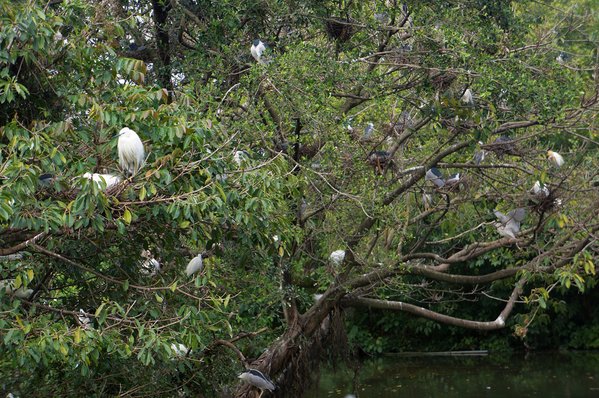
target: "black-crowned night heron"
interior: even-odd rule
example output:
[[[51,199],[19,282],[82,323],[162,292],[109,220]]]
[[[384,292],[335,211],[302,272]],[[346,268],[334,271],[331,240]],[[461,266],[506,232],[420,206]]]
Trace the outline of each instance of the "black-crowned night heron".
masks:
[[[234,152],[233,159],[238,166],[241,167],[243,163],[247,161],[248,159],[248,154],[244,151],[238,150]]]
[[[459,183],[460,179],[460,173],[455,173],[457,174],[450,175],[445,181],[445,186],[449,186],[447,187],[453,186]]]
[[[550,150],[547,151],[547,156],[550,161],[555,165],[558,167],[560,167],[564,164],[564,160],[562,156],[558,153],[554,151]]]
[[[151,277],[156,275],[161,270],[161,266],[159,261],[152,256],[151,252],[147,250],[143,250],[141,254],[142,258],[140,273],[143,275]]]
[[[426,171],[425,178],[426,179],[424,180],[433,182],[433,183],[436,187],[441,188],[445,186],[445,181],[442,174],[437,168],[434,167]]]
[[[474,104],[474,100],[472,92],[469,88],[465,90],[461,98],[461,101],[464,103],[468,105],[472,105]]]
[[[252,44],[250,51],[251,51],[251,54],[256,61],[262,64],[265,64],[266,62],[262,57],[263,54],[267,47],[260,39],[255,39]]]
[[[88,179],[93,181],[97,186],[100,190],[102,187],[105,183],[105,189],[108,189],[117,184],[121,182],[121,178],[118,176],[107,174],[89,173],[89,172],[82,175],[82,178]]]
[[[526,215],[526,210],[522,208],[518,208],[511,211],[506,215],[503,213],[497,210],[494,211],[495,216],[499,219],[499,222],[494,224],[499,234],[503,236],[515,239],[515,235],[520,231],[520,224],[524,219]]]
[[[49,173],[43,173],[45,174],[41,174],[38,178],[41,186],[48,186],[54,181],[55,177],[53,174]]]
[[[120,166],[127,175],[135,175],[143,166],[145,162],[145,153],[143,144],[140,138],[135,131],[134,131],[126,127],[121,129],[118,135],[118,142],[117,146]]]
[[[249,369],[238,376],[239,380],[240,379],[255,387],[259,388],[261,392],[258,398],[260,398],[265,390],[274,391],[276,387],[272,381],[266,376],[261,372],[255,369]]]
[[[191,259],[186,268],[186,275],[189,276],[197,272],[201,272],[203,268],[203,260],[202,255],[201,253],[192,259]]]
[[[77,319],[81,327],[86,330],[93,329],[92,320],[87,316],[86,312],[82,309],[81,310],[80,308],[78,316],[77,314]]]

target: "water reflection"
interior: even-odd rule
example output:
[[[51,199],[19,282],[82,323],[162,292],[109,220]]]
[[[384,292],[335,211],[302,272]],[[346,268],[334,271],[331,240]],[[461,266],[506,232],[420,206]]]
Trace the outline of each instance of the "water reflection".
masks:
[[[368,361],[362,364],[357,374],[343,365],[334,370],[324,368],[321,373],[319,383],[308,391],[302,398],[345,397],[349,394],[355,394],[356,398],[427,397],[461,398],[538,397],[599,397],[599,353],[542,353],[505,356],[495,355],[472,357],[389,357]]]

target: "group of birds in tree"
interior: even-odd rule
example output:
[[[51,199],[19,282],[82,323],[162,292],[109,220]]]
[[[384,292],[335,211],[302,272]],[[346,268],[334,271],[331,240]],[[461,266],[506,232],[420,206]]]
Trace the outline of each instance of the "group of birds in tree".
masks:
[[[517,208],[505,214],[495,209],[494,214],[499,221],[493,224],[500,235],[508,238],[515,239],[520,230],[520,226],[526,215],[526,210],[523,208]],[[425,172],[425,180],[430,182],[439,190],[454,186],[459,183],[460,178],[460,174],[458,173],[444,179],[443,175],[435,166]],[[533,202],[538,205],[543,205],[551,195],[550,190],[545,185],[541,185],[540,181],[537,180],[529,192],[533,195]],[[507,146],[512,140],[508,137],[502,136],[495,140],[494,144],[498,145],[495,149],[501,150],[501,154],[514,149]],[[551,163],[558,167],[564,166],[564,159],[557,151],[547,150],[547,157]],[[486,154],[486,150],[482,149],[474,153],[473,163],[478,166],[484,161]],[[423,203],[426,210],[430,208],[432,204],[432,198],[429,194],[423,193]],[[558,198],[551,198],[551,202],[548,206],[560,206],[562,201]],[[479,146],[483,146],[483,143],[479,141]]]

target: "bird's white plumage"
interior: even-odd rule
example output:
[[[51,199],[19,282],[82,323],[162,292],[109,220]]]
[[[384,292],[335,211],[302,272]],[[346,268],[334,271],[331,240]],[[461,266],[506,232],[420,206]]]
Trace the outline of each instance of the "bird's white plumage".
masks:
[[[472,91],[469,88],[465,90],[465,91],[461,98],[461,101],[466,104],[472,105],[474,102]]]
[[[121,182],[121,178],[119,176],[111,175],[112,174],[84,173],[82,177],[93,181],[97,184],[98,188],[101,188],[103,182],[106,184],[106,190],[113,186]]]
[[[120,166],[127,174],[132,175],[136,174],[143,166],[145,162],[145,152],[143,144],[140,138],[135,131],[134,131],[126,127],[121,129],[118,135],[118,142],[117,146]]]
[[[192,259],[191,259],[186,268],[186,276],[190,276],[198,271],[201,272],[203,268],[203,261],[202,254],[198,254],[197,256]]]
[[[336,250],[331,253],[329,257],[329,259],[333,265],[337,266],[341,264],[343,261],[345,257],[345,250]]]
[[[185,357],[188,353],[190,351],[184,344],[180,343],[172,343],[170,347],[174,354],[178,357]]]
[[[537,180],[534,184],[530,191],[535,195],[539,196],[548,197],[550,193],[547,187],[545,186],[541,186],[540,181]]]
[[[250,50],[252,55],[255,60],[262,64],[266,63],[265,62],[265,61],[262,57],[263,52],[267,49],[266,48],[265,44],[261,41],[257,39],[253,43]]]
[[[142,258],[140,272],[142,275],[149,276],[155,276],[159,271],[160,273],[161,267],[160,262],[153,257],[150,251],[144,249],[141,254]]]
[[[561,167],[564,163],[564,160],[562,156],[558,153],[554,151],[550,150],[547,153],[547,155],[550,161],[556,165],[557,167]]]

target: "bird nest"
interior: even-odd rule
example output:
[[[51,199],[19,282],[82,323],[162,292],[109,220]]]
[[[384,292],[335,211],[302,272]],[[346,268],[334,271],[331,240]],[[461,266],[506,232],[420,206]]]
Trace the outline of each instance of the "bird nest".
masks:
[[[340,42],[345,42],[349,40],[353,35],[356,31],[354,21],[350,18],[331,17],[325,20],[325,25],[327,34],[331,39],[336,40]]]

